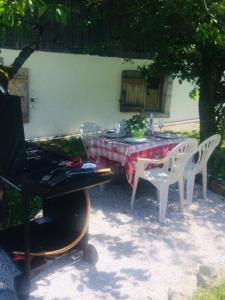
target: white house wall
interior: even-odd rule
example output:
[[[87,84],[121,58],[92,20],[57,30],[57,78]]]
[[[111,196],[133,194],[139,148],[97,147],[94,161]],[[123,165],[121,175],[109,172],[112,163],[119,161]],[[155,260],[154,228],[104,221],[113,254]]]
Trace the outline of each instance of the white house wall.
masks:
[[[29,97],[35,99],[35,103],[31,103],[30,114],[30,122],[24,125],[26,137],[29,138],[58,135],[78,132],[80,124],[85,121],[93,121],[98,123],[104,127],[109,128],[117,121],[124,118],[128,118],[131,114],[119,112],[119,103],[121,84],[121,74],[122,70],[135,70],[138,66],[147,62],[144,60],[134,60],[134,63],[124,63],[124,59],[84,55],[69,54],[35,51],[23,66],[29,69]],[[171,116],[165,121],[178,121],[198,118],[198,107],[197,102],[192,101],[189,97],[191,86],[186,82],[181,85],[175,80],[173,84],[171,107]],[[4,58],[4,64],[7,65],[11,64],[19,52],[14,50],[3,49],[0,55]]]

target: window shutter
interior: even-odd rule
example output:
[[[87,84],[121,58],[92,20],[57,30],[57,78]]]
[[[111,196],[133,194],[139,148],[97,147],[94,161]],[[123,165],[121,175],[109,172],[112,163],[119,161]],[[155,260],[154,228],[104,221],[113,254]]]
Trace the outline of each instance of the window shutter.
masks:
[[[20,97],[21,99],[21,103],[23,118],[23,122],[29,122],[29,106],[28,87],[28,69],[22,67],[9,83],[9,93],[12,95],[16,95]]]
[[[143,75],[140,71],[123,71],[122,74],[121,99],[120,97],[120,111],[123,112],[135,112],[143,110],[145,102],[146,92],[146,81],[144,76]]]

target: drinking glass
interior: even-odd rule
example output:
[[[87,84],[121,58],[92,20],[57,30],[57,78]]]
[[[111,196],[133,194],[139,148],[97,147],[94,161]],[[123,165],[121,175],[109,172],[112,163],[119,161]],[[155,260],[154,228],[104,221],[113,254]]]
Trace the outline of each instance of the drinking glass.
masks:
[[[149,135],[153,135],[154,133],[154,128],[153,119],[153,115],[154,114],[150,113],[148,125],[148,133]]]
[[[115,125],[115,132],[116,134],[120,134],[121,128],[121,126],[120,122],[117,122]]]
[[[164,126],[164,120],[163,119],[159,119],[159,121],[158,125],[160,129],[160,133],[161,131]]]

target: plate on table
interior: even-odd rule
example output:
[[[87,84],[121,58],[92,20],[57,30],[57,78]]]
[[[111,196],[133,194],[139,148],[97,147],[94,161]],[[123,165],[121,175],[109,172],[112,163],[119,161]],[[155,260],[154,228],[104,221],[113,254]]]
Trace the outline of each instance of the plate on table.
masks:
[[[107,131],[104,135],[104,137],[109,138],[120,138],[125,137],[125,134],[121,133],[122,134],[118,134],[113,131]]]
[[[123,139],[124,142],[133,143],[142,143],[149,142],[149,139],[142,137],[144,138],[139,138],[130,137]]]
[[[156,135],[157,137],[170,139],[179,138],[179,136],[177,134],[168,132],[160,132],[162,133],[157,133]]]

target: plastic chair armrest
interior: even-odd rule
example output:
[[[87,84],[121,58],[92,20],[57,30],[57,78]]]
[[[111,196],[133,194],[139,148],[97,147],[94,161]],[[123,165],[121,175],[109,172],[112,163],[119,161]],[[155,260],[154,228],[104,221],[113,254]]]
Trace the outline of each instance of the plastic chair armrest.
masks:
[[[166,158],[158,159],[154,159],[142,158],[138,158],[138,163],[140,162],[148,164],[163,164],[168,162],[169,160],[169,156],[164,157]]]
[[[162,164],[167,166],[169,165],[169,157],[164,157],[166,158],[158,159],[154,159],[142,158],[138,158],[137,163],[137,172],[139,173],[143,173],[146,167],[150,164],[160,164],[158,165]]]

